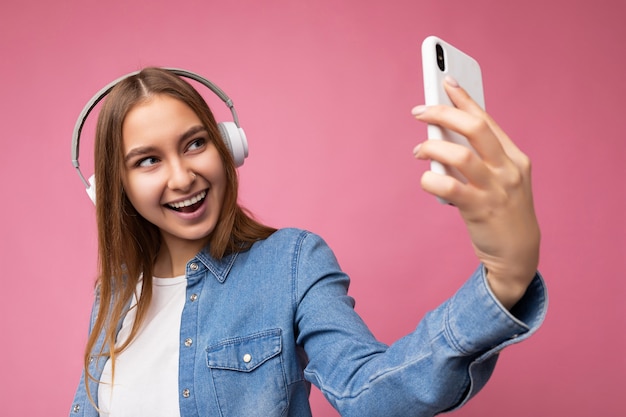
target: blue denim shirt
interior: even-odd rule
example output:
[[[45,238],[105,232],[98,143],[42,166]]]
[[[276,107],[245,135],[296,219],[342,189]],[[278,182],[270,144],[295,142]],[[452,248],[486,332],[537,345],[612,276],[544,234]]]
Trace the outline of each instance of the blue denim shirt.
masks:
[[[230,417],[255,416],[311,416],[308,396],[311,383],[315,384],[342,416],[429,416],[459,407],[480,390],[490,377],[501,349],[526,338],[539,327],[546,313],[547,295],[542,278],[537,274],[522,300],[509,312],[500,305],[489,289],[481,266],[450,299],[424,317],[415,331],[389,346],[377,341],[354,310],[354,300],[347,294],[349,279],[341,270],[331,250],[320,237],[302,230],[284,228],[246,251],[215,260],[205,250],[187,263],[187,287],[180,332],[179,395],[180,412],[183,417],[215,416]],[[87,396],[83,376],[70,411],[70,416],[98,416]],[[93,359],[89,371],[98,379],[106,360]],[[90,382],[91,394],[97,399],[97,382]]]

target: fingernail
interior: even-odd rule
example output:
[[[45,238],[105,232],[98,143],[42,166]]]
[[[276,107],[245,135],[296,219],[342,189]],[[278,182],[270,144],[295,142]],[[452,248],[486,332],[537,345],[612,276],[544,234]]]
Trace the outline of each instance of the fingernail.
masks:
[[[447,84],[451,86],[456,88],[460,87],[460,86],[456,79],[451,76],[447,75],[446,75],[445,79],[444,79]]]
[[[422,145],[421,143],[417,145],[413,150],[414,157],[415,155],[416,157]]]
[[[426,106],[424,105],[418,105],[411,110],[412,115],[416,116],[421,114],[426,110]]]

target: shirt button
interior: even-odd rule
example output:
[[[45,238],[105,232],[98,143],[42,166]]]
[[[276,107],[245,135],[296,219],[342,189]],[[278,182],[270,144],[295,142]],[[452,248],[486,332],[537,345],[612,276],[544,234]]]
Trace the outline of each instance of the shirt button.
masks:
[[[190,301],[194,302],[198,299],[198,295],[194,293],[194,295],[193,293],[190,297]]]
[[[191,338],[187,338],[184,342],[184,343],[186,347],[190,347],[191,346],[193,342]]]
[[[80,406],[79,404],[75,404],[73,407],[72,411],[75,413],[78,413],[80,410]]]
[[[246,363],[249,363],[250,362],[252,358],[250,354],[245,354],[243,357],[243,361]]]
[[[184,389],[182,392],[182,396],[185,398],[189,398],[190,394],[190,390],[188,389]]]
[[[199,269],[198,264],[194,262],[190,264],[190,269],[193,271],[197,271]]]

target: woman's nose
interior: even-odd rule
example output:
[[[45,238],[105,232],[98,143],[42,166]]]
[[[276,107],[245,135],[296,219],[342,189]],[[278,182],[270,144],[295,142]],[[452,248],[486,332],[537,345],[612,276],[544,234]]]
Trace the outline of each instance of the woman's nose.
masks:
[[[196,174],[189,168],[181,164],[173,164],[170,171],[170,176],[168,182],[168,188],[176,190],[186,191],[190,189],[196,178]]]

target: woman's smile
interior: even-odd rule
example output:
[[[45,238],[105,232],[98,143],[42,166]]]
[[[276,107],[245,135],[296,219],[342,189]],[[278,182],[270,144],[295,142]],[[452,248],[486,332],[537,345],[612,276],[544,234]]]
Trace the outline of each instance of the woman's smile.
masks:
[[[171,203],[167,203],[166,206],[174,210],[179,212],[190,213],[195,211],[201,206],[205,199],[207,194],[207,190],[204,190],[199,193],[191,197],[191,198]]]

